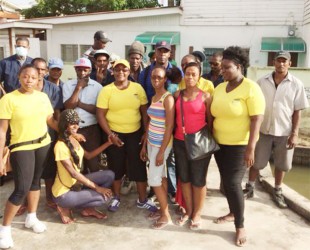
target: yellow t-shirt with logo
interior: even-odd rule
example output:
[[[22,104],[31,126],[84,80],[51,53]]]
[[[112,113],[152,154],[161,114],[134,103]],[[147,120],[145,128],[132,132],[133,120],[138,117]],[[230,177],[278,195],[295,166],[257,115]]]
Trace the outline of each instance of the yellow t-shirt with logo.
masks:
[[[214,92],[214,86],[212,82],[203,78],[204,77],[200,77],[200,78],[198,82],[197,87],[204,92],[209,92],[212,96]],[[185,85],[184,77],[181,82],[178,85],[178,89],[181,90],[186,88],[186,83]]]
[[[52,192],[54,197],[57,197],[64,194],[70,190],[69,187],[76,183],[77,180],[71,177],[71,176],[61,162],[61,160],[71,160],[75,169],[79,172],[80,172],[80,170],[74,163],[69,149],[66,144],[62,141],[57,141],[54,148],[55,158],[56,163],[57,161],[57,175],[56,173],[55,181],[52,187]],[[75,150],[80,160],[80,164],[82,163],[84,152],[83,148],[80,145],[79,148]]]
[[[215,89],[211,106],[211,113],[214,118],[213,129],[213,133],[216,140],[219,144],[230,145],[247,145],[248,143],[250,131],[250,116],[263,115],[265,108],[265,101],[264,96],[258,84],[246,78],[244,78],[243,82],[236,88],[230,92],[226,93],[227,82],[222,83]]]
[[[140,106],[148,104],[147,98],[145,92],[143,88],[140,84],[134,82],[130,82],[128,87],[124,90],[120,90],[112,83],[102,88],[98,96],[97,101],[97,108],[108,109],[106,116],[109,125],[111,130],[116,132],[123,133],[131,133],[137,131],[141,126],[141,121]]]
[[[0,119],[5,119],[9,120],[10,127],[11,131],[11,139],[10,144],[14,144],[34,140],[39,138],[45,135],[47,131],[47,125],[46,121],[48,116],[54,113],[50,100],[46,94],[35,90],[32,94],[24,94],[16,90],[8,94],[4,95],[0,101]],[[26,145],[14,148],[12,152],[16,151],[25,150],[31,150],[39,148],[48,145],[51,141],[50,136],[47,134],[46,138],[40,143]]]

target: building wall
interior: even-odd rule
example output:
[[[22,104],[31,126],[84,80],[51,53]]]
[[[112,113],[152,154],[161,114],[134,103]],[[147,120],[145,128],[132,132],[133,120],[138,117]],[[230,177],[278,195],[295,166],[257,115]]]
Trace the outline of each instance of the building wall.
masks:
[[[304,5],[305,0],[241,0],[215,0],[182,0],[182,6],[184,10],[182,21],[183,25],[213,25],[217,26],[222,25],[268,25],[289,25],[295,22],[299,25],[301,25],[303,21]]]

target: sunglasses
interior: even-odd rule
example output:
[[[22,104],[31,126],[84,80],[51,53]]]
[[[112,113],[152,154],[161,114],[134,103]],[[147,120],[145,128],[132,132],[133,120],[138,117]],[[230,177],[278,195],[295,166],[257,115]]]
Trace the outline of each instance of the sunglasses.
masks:
[[[218,66],[220,63],[216,62],[209,62],[210,65]]]

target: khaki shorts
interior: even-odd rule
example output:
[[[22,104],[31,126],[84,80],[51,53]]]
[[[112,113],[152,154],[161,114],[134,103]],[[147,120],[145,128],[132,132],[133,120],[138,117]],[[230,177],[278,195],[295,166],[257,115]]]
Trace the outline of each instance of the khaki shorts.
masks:
[[[255,151],[255,162],[253,167],[258,170],[262,169],[266,167],[272,155],[273,155],[274,164],[275,168],[285,172],[289,171],[292,167],[292,163],[294,151],[294,149],[288,149],[287,144],[288,136],[278,136],[268,135],[260,133],[260,137],[257,143]]]

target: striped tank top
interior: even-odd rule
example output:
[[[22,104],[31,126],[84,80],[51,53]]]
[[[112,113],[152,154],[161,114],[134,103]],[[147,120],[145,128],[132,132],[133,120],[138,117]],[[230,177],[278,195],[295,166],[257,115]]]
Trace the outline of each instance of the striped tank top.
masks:
[[[164,99],[170,94],[167,90],[167,92],[163,94],[161,98],[156,102],[152,102],[147,111],[147,113],[150,118],[150,120],[148,132],[148,143],[153,146],[158,147],[162,146],[161,145],[163,140],[166,127],[165,118],[166,118],[166,114],[164,106]]]

